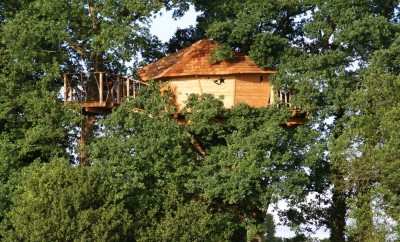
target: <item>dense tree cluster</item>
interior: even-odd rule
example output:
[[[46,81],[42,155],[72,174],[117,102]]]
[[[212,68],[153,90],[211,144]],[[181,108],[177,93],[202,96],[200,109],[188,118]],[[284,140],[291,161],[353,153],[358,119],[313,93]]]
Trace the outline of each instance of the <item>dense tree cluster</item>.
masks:
[[[2,0],[0,4],[0,240],[11,241],[283,241],[274,236],[274,222],[266,210],[279,201],[286,201],[288,208],[278,215],[299,234],[292,241],[309,241],[303,233],[313,226],[329,228],[331,234],[330,241],[396,241],[400,235],[400,194],[399,185],[400,151],[400,3],[396,0],[310,0],[304,1],[226,0],[118,1],[94,0]],[[295,94],[292,104],[307,114],[307,123],[293,128],[284,127],[291,114],[286,105],[255,109],[242,104],[227,111],[220,101],[208,95],[190,97],[178,117],[167,93],[161,94],[156,82],[142,90],[140,97],[125,102],[108,116],[100,117],[88,148],[90,166],[78,165],[76,157],[80,123],[83,118],[78,108],[63,105],[59,94],[62,85],[61,74],[66,72],[99,71],[126,73],[140,62],[151,62],[167,52],[174,52],[204,37],[217,39],[222,45],[214,54],[215,61],[233,58],[233,51],[245,52],[260,66],[275,68],[279,71],[272,82],[276,88],[289,90]],[[163,8],[173,11],[176,17],[183,15],[191,3],[200,13],[197,26],[178,31],[169,43],[162,43],[149,33],[148,26],[151,16]]]

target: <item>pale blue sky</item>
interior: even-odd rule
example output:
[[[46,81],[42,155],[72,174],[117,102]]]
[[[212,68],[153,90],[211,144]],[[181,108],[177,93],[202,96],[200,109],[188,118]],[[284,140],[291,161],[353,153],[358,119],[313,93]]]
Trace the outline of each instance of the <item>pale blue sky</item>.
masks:
[[[162,10],[161,13],[156,15],[154,19],[150,29],[151,33],[159,37],[162,42],[167,42],[171,38],[178,28],[182,29],[196,24],[196,18],[198,14],[195,10],[193,6],[191,6],[184,16],[176,20],[172,16],[172,12],[170,11]]]

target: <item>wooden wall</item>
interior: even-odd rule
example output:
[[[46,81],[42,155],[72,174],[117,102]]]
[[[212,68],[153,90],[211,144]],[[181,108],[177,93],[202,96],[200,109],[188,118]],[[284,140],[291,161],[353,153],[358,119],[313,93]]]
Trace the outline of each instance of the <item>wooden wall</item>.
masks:
[[[174,91],[178,108],[182,108],[187,98],[191,94],[211,94],[223,101],[225,108],[230,108],[236,104],[245,103],[253,107],[266,107],[269,103],[271,90],[270,83],[268,80],[268,75],[242,74],[242,75],[194,77],[184,77],[171,79],[167,82],[169,87]],[[224,79],[223,83],[217,84],[215,80]]]
[[[253,74],[249,75],[250,74],[244,75],[237,75],[236,77],[235,98],[234,103],[236,104],[245,103],[253,107],[265,107],[269,104],[271,91],[270,83],[267,75],[257,75]]]
[[[189,77],[175,78],[168,81],[168,84],[175,93],[177,103],[179,108],[182,108],[187,98],[191,94],[211,94],[223,101],[225,108],[231,108],[234,104],[234,96],[235,80],[232,76],[228,76],[222,77],[224,79],[224,82],[220,84],[215,83],[215,81],[222,78],[218,76],[207,76],[205,77]]]

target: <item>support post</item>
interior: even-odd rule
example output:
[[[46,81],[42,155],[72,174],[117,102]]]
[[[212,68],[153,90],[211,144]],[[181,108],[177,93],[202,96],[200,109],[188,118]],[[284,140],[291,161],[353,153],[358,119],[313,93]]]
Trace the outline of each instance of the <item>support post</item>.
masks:
[[[271,105],[275,104],[275,93],[274,88],[271,84],[270,95],[270,103]]]
[[[286,102],[288,107],[290,107],[290,93],[288,90],[286,93]]]
[[[128,77],[126,81],[127,89],[127,97],[131,96],[130,95],[129,91],[130,89],[130,84],[129,79]]]
[[[116,82],[117,86],[116,84],[117,89],[116,91],[117,99],[117,103],[119,104],[121,99],[120,92],[121,87],[120,82],[120,76],[117,76],[117,84]]]
[[[103,89],[104,85],[103,80],[103,72],[100,72],[99,75],[99,101],[101,105],[103,102]]]
[[[136,98],[136,84],[134,80],[133,83],[133,98]]]
[[[67,74],[64,74],[63,78],[64,80],[64,102],[70,101],[68,99],[68,92],[69,94],[68,89],[68,85],[67,81],[68,83],[67,77],[68,79]]]
[[[89,140],[92,135],[93,131],[93,127],[95,123],[96,119],[96,115],[89,115],[89,114],[84,116],[84,120],[82,121],[80,139],[79,143],[80,143],[79,149],[80,153],[79,155],[80,157],[79,161],[81,166],[88,166],[89,164],[89,159],[87,151],[87,145]]]

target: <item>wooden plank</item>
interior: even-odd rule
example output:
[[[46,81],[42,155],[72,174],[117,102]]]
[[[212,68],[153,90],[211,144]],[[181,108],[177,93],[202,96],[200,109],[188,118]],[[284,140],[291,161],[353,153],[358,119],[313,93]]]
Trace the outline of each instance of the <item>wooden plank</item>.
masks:
[[[232,94],[233,98],[233,105],[237,105],[237,101],[235,95],[236,97],[237,83],[236,78],[234,81],[234,86]]]
[[[107,103],[106,102],[94,101],[85,101],[87,102],[82,102],[81,105],[83,107],[106,107],[107,105]]]
[[[235,102],[237,104],[241,103],[245,103],[253,107],[265,107],[268,105],[268,101],[270,97],[270,83],[268,80],[268,76],[264,75],[251,75],[237,75],[236,78]]]
[[[129,97],[130,95],[130,81],[131,80],[127,79],[126,80],[127,94],[126,92],[127,95],[125,96]]]
[[[121,92],[120,76],[118,76],[117,79],[117,83],[116,88],[117,88],[116,92],[117,98],[117,103],[119,104],[121,101],[121,95],[120,90]]]
[[[103,100],[103,86],[104,88],[103,79],[103,73],[99,73],[99,102],[101,103],[105,102]]]
[[[65,102],[69,101],[68,98],[68,86],[67,81],[68,83],[67,77],[68,79],[67,74],[64,74],[64,79],[63,77],[64,81],[64,100]]]
[[[271,85],[270,90],[270,102],[269,104],[271,105],[275,103],[275,92],[274,87],[275,86]]]

